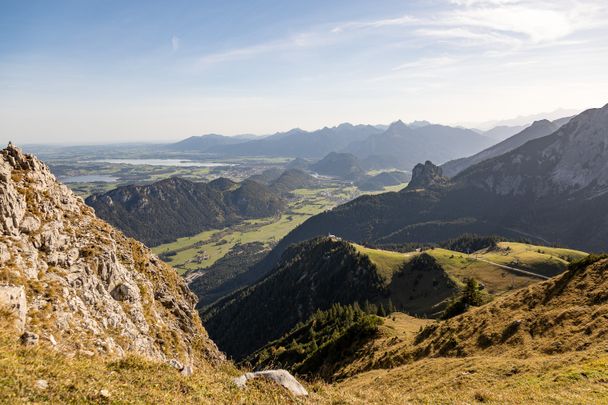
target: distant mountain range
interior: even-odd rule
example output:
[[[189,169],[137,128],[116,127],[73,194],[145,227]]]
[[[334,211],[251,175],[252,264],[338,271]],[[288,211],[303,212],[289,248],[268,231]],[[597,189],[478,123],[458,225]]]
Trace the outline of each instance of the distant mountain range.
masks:
[[[448,160],[475,153],[491,145],[494,140],[471,130],[432,124],[426,121],[416,121],[408,124],[398,121],[387,127],[380,126],[343,124],[330,128],[326,127],[312,132],[296,129],[260,138],[250,139],[223,136],[214,134],[192,137],[166,147],[172,151],[204,153],[225,156],[276,156],[315,159],[319,159],[331,153],[350,153],[359,158],[365,167],[378,169],[385,168],[399,168],[410,170],[422,156],[442,163]],[[303,162],[299,161],[300,169]]]
[[[314,159],[320,159],[331,153],[350,153],[358,158],[361,166],[367,169],[380,169],[395,168],[409,170],[422,159],[441,164],[477,153],[492,146],[497,140],[502,141],[524,131],[531,125],[522,119],[516,122],[525,122],[517,125],[500,125],[485,132],[477,130],[433,124],[427,121],[415,121],[408,124],[398,120],[389,126],[357,125],[345,123],[338,126],[309,132],[298,128],[263,137],[240,136],[231,137],[214,134],[192,137],[171,145],[166,145],[168,150],[180,152],[199,153],[222,156],[275,156]],[[480,156],[492,157],[520,145],[513,139],[508,143],[498,146],[495,150],[486,152]],[[521,139],[529,139],[548,134],[538,128],[545,120],[540,120]],[[452,175],[461,170],[459,165],[456,170],[446,169],[446,174]],[[298,169],[304,168],[303,161],[298,161]],[[476,162],[480,157],[471,160]]]
[[[384,132],[370,136],[363,140],[351,142],[344,150],[362,159],[372,156],[390,157],[400,168],[410,170],[423,158],[442,163],[455,158],[479,151],[493,144],[495,141],[471,130],[431,124],[417,127],[409,126],[400,121],[396,121]]]
[[[308,158],[319,158],[333,151],[339,151],[347,147],[349,143],[367,138],[368,136],[382,132],[382,130],[370,125],[353,125],[345,123],[333,128],[326,127],[317,131],[309,132],[300,129],[296,129],[283,133],[279,133],[264,138],[233,144],[217,145],[208,149],[208,152],[224,155],[247,156],[288,156]]]
[[[605,208],[608,204],[608,105],[600,109],[587,110],[574,118],[550,135],[532,140],[505,154],[484,161],[468,168],[450,180],[442,175],[442,170],[429,162],[414,169],[410,186],[398,193],[387,193],[374,196],[364,196],[331,210],[312,217],[285,237],[255,270],[261,275],[273,266],[287,246],[294,243],[330,233],[355,241],[384,245],[445,240],[466,233],[497,234],[512,238],[524,238],[546,244],[556,243],[592,251],[605,250],[608,237],[608,214]]]
[[[510,137],[520,132],[530,125],[526,124],[524,125],[519,125],[511,126],[503,125],[497,126],[489,130],[485,131],[479,131],[485,136],[494,139],[498,141],[501,141]]]
[[[193,136],[176,143],[168,145],[168,150],[187,152],[195,151],[200,152],[207,152],[211,148],[223,145],[232,145],[245,142],[247,140],[237,137],[233,137],[215,134],[207,134],[209,135]]]
[[[514,118],[499,120],[495,120],[474,124],[463,124],[468,127],[474,127],[484,131],[488,131],[498,127],[516,127],[521,126],[525,127],[529,126],[532,122],[546,119],[547,120],[552,121],[557,120],[563,117],[578,115],[582,110],[561,108],[554,111],[534,114],[519,116]]]
[[[220,178],[208,183],[199,183],[175,177],[147,185],[132,185],[121,187],[106,193],[93,195],[86,199],[86,203],[95,209],[98,216],[105,219],[128,235],[153,246],[172,241],[180,237],[190,236],[205,230],[225,227],[244,219],[274,216],[285,208],[285,202],[265,185],[249,180],[237,183],[225,178]]]
[[[473,165],[494,157],[499,156],[512,150],[522,145],[531,140],[546,136],[554,132],[563,125],[568,122],[571,117],[566,117],[553,122],[546,120],[541,120],[535,122],[518,133],[501,142],[486,149],[472,156],[449,161],[441,166],[445,176],[452,177],[469,167]]]

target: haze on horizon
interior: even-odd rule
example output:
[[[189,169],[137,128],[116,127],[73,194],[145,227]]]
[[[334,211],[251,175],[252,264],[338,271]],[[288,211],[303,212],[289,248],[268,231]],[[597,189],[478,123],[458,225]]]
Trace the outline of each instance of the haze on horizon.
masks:
[[[395,0],[352,0],[293,2],[256,0],[216,2],[209,1],[143,2],[98,1],[76,2],[3,2],[0,23],[4,35],[0,41],[0,141],[23,143],[86,143],[175,140],[206,133],[271,133],[296,127],[314,129],[344,122],[386,124],[398,119],[469,125],[566,108],[578,110],[606,105],[608,90],[608,4],[603,0],[460,0],[403,2]]]

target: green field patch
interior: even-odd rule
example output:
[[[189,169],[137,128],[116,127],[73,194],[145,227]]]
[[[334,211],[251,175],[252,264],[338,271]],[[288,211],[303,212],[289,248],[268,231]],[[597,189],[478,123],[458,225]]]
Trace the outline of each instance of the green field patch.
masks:
[[[391,279],[394,273],[399,270],[402,266],[417,254],[416,252],[408,253],[404,253],[370,248],[357,244],[353,243],[353,245],[359,253],[363,254],[368,256],[378,269],[379,274],[383,277],[385,281],[390,282]]]
[[[290,202],[288,211],[277,217],[248,220],[229,228],[205,231],[191,237],[181,238],[173,242],[155,247],[153,251],[182,273],[187,271],[207,268],[229,252],[235,245],[253,242],[261,242],[268,246],[272,246],[292,230],[301,224],[307,219],[335,205],[332,201],[324,197],[319,197],[314,194],[308,199]]]

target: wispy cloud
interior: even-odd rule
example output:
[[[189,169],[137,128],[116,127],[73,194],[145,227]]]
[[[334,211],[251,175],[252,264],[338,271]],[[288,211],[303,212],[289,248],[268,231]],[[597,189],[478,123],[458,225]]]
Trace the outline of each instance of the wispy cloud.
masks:
[[[604,0],[445,0],[443,6],[431,12],[427,11],[371,20],[348,21],[313,27],[309,30],[286,38],[268,41],[206,54],[197,59],[196,66],[200,68],[228,62],[253,59],[265,55],[273,55],[325,47],[338,43],[345,45],[354,52],[360,51],[370,54],[379,48],[398,50],[404,43],[410,51],[409,58],[392,67],[385,67],[385,72],[375,72],[371,80],[387,80],[407,74],[411,77],[428,77],[440,69],[450,68],[466,59],[507,57],[519,53],[523,55],[514,62],[526,64],[524,52],[544,48],[572,48],[573,44],[584,43],[587,39],[577,34],[596,28],[608,28],[608,3]],[[390,60],[399,54],[395,51]],[[363,45],[368,40],[372,42]]]
[[[333,28],[330,32],[338,33],[350,30],[364,29],[371,28],[377,28],[397,26],[410,25],[416,24],[421,22],[419,19],[410,15],[406,15],[396,18],[391,18],[372,21],[349,22],[338,25]]]
[[[321,45],[326,45],[330,42],[329,38],[325,38],[320,32],[307,32],[291,36],[289,38],[261,43],[208,54],[198,58],[197,65],[200,67],[226,62],[252,58],[256,56],[278,52],[284,52],[315,47]]]
[[[477,40],[484,45],[493,42],[504,45],[536,44],[565,38],[580,30],[594,28],[600,26],[608,26],[608,4],[603,0],[556,0],[552,1],[542,0],[449,0],[446,8],[435,15],[422,17],[406,15],[399,18],[341,23],[331,31],[337,33],[353,30],[393,27],[415,28],[414,33],[422,36],[441,37],[448,39],[458,39]]]
[[[413,61],[407,62],[393,68],[392,71],[401,71],[415,69],[423,67],[427,68],[432,67],[434,68],[447,66],[452,65],[458,62],[458,59],[450,57],[442,56],[444,57],[423,58]]]

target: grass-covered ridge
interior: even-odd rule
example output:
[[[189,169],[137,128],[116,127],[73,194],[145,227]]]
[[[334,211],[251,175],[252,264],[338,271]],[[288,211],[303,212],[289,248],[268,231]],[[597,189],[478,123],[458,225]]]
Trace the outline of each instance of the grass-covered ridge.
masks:
[[[417,256],[424,254],[431,255],[453,280],[460,285],[464,285],[469,278],[473,278],[482,283],[488,292],[492,294],[499,294],[521,288],[542,279],[533,274],[545,277],[554,276],[564,271],[572,261],[586,257],[587,253],[571,249],[549,247],[517,242],[504,242],[498,242],[493,246],[468,253],[436,247],[409,252],[401,252],[370,248],[353,243],[354,247],[362,254],[367,255],[376,266],[380,274],[388,283],[401,267]],[[526,272],[518,272],[509,268],[524,270]]]

